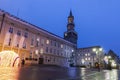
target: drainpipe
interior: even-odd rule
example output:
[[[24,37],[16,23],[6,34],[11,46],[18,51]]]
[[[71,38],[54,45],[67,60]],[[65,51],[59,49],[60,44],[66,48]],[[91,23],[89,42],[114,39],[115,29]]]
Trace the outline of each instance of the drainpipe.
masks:
[[[5,16],[5,13],[4,15],[3,13],[2,18],[0,29],[0,34],[2,30],[2,29]]]

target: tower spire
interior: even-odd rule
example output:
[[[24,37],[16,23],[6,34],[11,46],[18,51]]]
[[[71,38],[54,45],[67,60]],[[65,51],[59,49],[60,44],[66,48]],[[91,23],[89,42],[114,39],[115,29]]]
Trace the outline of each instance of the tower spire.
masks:
[[[78,39],[77,33],[74,28],[75,28],[74,19],[74,17],[71,10],[70,9],[70,13],[68,17],[67,30],[68,31],[64,32],[64,39],[65,39],[75,44],[77,44],[77,37]]]
[[[70,11],[70,15],[68,16],[73,16],[72,13],[71,9]]]

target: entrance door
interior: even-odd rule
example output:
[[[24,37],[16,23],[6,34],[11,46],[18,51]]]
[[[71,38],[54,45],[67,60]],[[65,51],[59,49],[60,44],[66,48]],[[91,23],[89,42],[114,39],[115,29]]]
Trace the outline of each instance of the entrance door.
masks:
[[[43,64],[43,60],[45,60],[43,58],[39,58],[39,60],[38,64]]]

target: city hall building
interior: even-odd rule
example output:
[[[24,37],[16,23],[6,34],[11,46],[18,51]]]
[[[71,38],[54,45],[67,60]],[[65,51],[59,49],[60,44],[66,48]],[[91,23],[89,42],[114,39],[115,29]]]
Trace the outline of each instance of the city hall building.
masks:
[[[70,63],[69,60],[72,53],[76,50],[77,46],[77,32],[75,32],[74,27],[74,16],[73,16],[71,11],[70,10],[70,14],[68,17],[67,31],[65,32],[64,33],[64,38],[58,36],[39,27],[29,23],[23,20],[8,13],[4,11],[0,10],[0,52],[3,51],[12,51],[16,52],[19,56],[21,60],[24,59],[26,64],[46,64],[55,65],[64,66],[68,67]]]

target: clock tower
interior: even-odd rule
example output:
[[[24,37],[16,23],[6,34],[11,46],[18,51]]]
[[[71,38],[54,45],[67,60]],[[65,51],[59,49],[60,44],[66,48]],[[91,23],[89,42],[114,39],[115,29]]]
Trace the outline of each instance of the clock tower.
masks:
[[[77,44],[77,41],[78,37],[77,33],[74,28],[75,28],[74,20],[74,16],[72,15],[72,11],[70,9],[70,13],[68,17],[67,30],[68,31],[64,32],[64,39],[69,41],[75,44]]]

